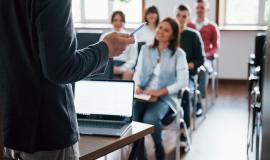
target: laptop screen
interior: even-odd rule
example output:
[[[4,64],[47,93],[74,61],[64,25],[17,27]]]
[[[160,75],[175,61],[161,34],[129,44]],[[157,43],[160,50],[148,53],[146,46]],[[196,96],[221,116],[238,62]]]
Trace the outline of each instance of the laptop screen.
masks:
[[[92,81],[80,81],[75,84],[75,106],[77,114],[89,115],[93,114],[102,115],[106,115],[131,117],[132,115],[133,98],[134,90],[134,81],[106,81],[94,80]]]

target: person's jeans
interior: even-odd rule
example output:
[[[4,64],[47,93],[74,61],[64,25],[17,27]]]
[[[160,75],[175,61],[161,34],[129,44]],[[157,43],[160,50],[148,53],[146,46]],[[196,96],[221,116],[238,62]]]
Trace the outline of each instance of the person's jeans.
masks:
[[[194,99],[196,87],[195,81],[193,76],[192,78],[191,74],[189,78],[189,82],[188,86],[190,90],[191,96],[190,94],[191,98],[192,106],[194,106]]]
[[[11,149],[8,148],[4,148],[4,160],[79,160],[79,146],[77,141],[75,144],[63,149],[56,150],[50,151],[41,151],[33,153],[27,153]]]
[[[197,88],[196,83],[193,76],[190,75],[189,78],[189,87],[191,95],[192,106],[193,106],[198,109],[202,108],[202,104],[201,99],[200,97],[196,97],[197,99],[197,104],[194,104],[195,100],[194,102],[195,95],[196,96],[195,92]]]
[[[206,90],[208,82],[209,77],[208,72],[209,71],[200,71],[198,75],[198,90],[200,91],[202,99],[203,98],[207,97],[206,96]]]
[[[152,135],[154,141],[155,147],[156,158],[157,160],[161,160],[165,159],[165,155],[164,148],[162,142],[162,136],[161,138],[162,128],[161,121],[169,110],[170,109],[168,105],[164,102],[162,100],[158,99],[158,101],[153,103],[146,102],[136,101],[134,106],[133,109],[133,120],[135,121],[142,122],[154,125],[155,129],[155,131]]]
[[[182,97],[181,105],[183,109],[184,113],[184,118],[183,116],[185,123],[186,121],[187,128],[191,127],[190,126],[190,104],[191,106],[190,101],[191,103],[190,95],[189,91],[185,90],[183,91],[181,92],[183,92]],[[181,127],[182,128],[183,128],[182,124]]]

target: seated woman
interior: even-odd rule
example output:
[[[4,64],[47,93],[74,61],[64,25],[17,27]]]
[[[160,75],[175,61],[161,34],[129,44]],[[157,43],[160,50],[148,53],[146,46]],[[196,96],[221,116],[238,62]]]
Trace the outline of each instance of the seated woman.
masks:
[[[154,41],[156,28],[159,22],[159,14],[158,10],[155,6],[151,6],[147,8],[144,17],[145,19],[143,20],[147,23],[146,24],[140,31],[135,34],[136,38],[136,40],[138,43],[142,42],[147,44],[148,45],[152,45]],[[132,78],[134,74],[134,70],[130,70],[125,73],[125,77],[127,77],[127,79],[132,79]],[[140,52],[139,50],[138,52]],[[134,67],[135,69],[135,66]]]
[[[121,79],[128,80],[130,80],[131,79],[128,73],[129,73],[130,70],[133,70],[133,68],[135,65],[137,58],[138,53],[137,48],[137,44],[132,44],[127,47],[127,48],[120,56],[116,57],[114,57],[113,62],[114,68],[113,66],[113,71],[114,75],[118,75],[122,76]],[[125,16],[123,12],[121,11],[114,11],[111,18],[111,24],[113,25],[113,29],[110,31],[101,35],[100,40],[101,40],[108,34],[112,32],[128,33],[124,30],[125,18]]]
[[[188,83],[188,70],[185,52],[179,48],[177,48],[177,42],[179,29],[177,23],[171,18],[166,18],[158,25],[157,30],[155,36],[154,44],[151,46],[144,45],[139,56],[138,64],[134,75],[134,79],[136,87],[136,94],[146,94],[151,96],[150,101],[136,101],[133,110],[133,120],[136,121],[152,124],[155,126],[155,131],[152,135],[154,141],[155,147],[156,159],[161,160],[165,158],[164,150],[162,142],[161,133],[162,130],[161,121],[170,109],[168,104],[169,104],[171,99],[175,99],[179,90],[182,88],[187,87]]]
[[[144,18],[145,17],[146,26],[141,29],[136,35],[136,40],[139,42],[146,42],[146,44],[151,45],[153,44],[155,35],[156,28],[159,22],[159,15],[158,10],[155,6],[151,6],[146,10]]]

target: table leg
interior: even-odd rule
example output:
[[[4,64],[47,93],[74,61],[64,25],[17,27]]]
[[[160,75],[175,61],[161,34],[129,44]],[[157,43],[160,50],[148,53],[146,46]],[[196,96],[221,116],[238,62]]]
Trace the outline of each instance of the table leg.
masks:
[[[129,157],[129,160],[137,160],[135,159],[140,160],[144,160],[144,137],[134,142],[133,145],[132,150]]]

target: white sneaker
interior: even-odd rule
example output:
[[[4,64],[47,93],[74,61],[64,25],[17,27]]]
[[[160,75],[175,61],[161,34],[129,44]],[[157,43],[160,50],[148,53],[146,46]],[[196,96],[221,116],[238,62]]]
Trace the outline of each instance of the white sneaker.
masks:
[[[203,111],[202,108],[200,108],[196,111],[196,115],[197,117],[201,116]]]

